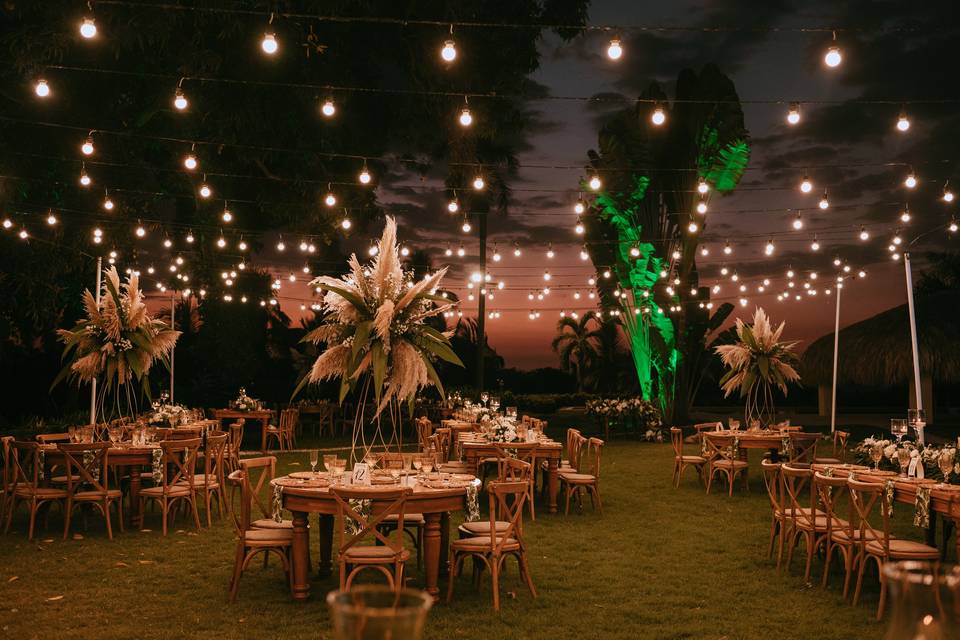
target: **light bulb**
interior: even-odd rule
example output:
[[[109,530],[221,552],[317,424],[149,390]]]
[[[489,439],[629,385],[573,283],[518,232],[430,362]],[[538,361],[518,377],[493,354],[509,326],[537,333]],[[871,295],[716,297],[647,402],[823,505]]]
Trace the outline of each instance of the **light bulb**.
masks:
[[[578,199],[574,206],[574,212],[578,215],[583,214],[586,210],[586,203],[582,199]]]
[[[448,257],[452,256],[453,252],[450,246],[448,245],[445,251],[445,256]]]
[[[821,210],[826,210],[829,206],[829,201],[827,196],[827,192],[825,191],[823,196],[819,202],[818,205]]]
[[[266,31],[261,42],[261,48],[264,53],[273,56],[278,50],[278,43],[274,33]]]
[[[13,222],[9,218],[5,218],[2,223],[3,228],[5,229],[9,229],[13,226]]]
[[[691,220],[688,225],[687,229],[689,233],[696,233],[699,229],[699,227],[696,221]]]
[[[861,241],[865,241],[869,240],[870,235],[866,228],[862,225],[859,233],[859,237]]]
[[[184,168],[191,171],[196,169],[198,165],[198,161],[195,155],[189,154],[183,159],[183,164]]]
[[[549,271],[547,270],[543,273],[543,277],[544,281],[550,281],[552,277]]]
[[[405,246],[402,246],[400,250],[400,255],[404,257],[405,257],[409,256],[410,252],[409,248]]]
[[[788,111],[787,118],[786,118],[789,125],[795,125],[799,123],[801,119],[799,104],[797,103],[791,103]]]
[[[796,230],[801,230],[804,225],[801,215],[798,213],[792,224],[793,228]]]
[[[515,248],[513,253],[514,257],[519,257],[523,254],[519,246],[515,247]]]
[[[945,186],[942,196],[943,201],[949,203],[954,201],[954,193]]]
[[[446,40],[440,52],[442,60],[448,63],[453,62],[457,56],[457,51],[455,42],[452,40]]]
[[[765,254],[769,256],[773,254],[775,250],[775,246],[772,240],[768,240],[767,244],[765,246]]]
[[[704,214],[708,211],[708,207],[706,201],[702,200],[697,203],[696,210],[698,214]]]
[[[470,232],[472,228],[470,223],[468,219],[465,218],[462,224],[461,228],[463,233],[468,233]]]
[[[958,228],[958,224],[956,220],[952,218],[949,224],[948,229],[951,233],[953,233],[957,232]]]
[[[351,220],[347,217],[344,217],[344,218],[341,223],[341,227],[345,230],[349,230],[351,228],[352,224]]]
[[[477,175],[473,180],[472,185],[475,190],[483,190],[485,187],[485,183],[484,179],[481,175]]]
[[[575,232],[578,236],[583,234],[585,230],[584,226],[580,220],[578,220],[576,225],[575,228]]]
[[[707,245],[703,245],[700,249],[701,256],[705,257],[709,256],[709,249]]]
[[[835,46],[828,47],[828,49],[824,57],[824,61],[827,66],[831,68],[834,68],[840,65],[842,61],[842,56],[839,47]]]
[[[143,226],[139,226],[135,229],[135,233],[138,238],[142,238],[146,236],[146,231],[144,227]]]
[[[85,187],[91,185],[92,181],[90,177],[84,169],[82,169],[80,174],[79,181],[81,185]]]
[[[819,251],[821,247],[821,246],[816,237],[816,235],[810,246],[811,250],[814,251]]]
[[[324,202],[327,207],[331,207],[335,206],[337,202],[337,198],[332,192],[328,192],[325,197]]]
[[[281,252],[285,251],[286,247],[284,242],[282,240],[278,242],[276,246],[277,251]]]
[[[580,259],[584,261],[588,260],[589,258],[589,253],[584,249],[583,248],[580,252]]]
[[[175,93],[175,97],[173,101],[174,106],[177,110],[181,111],[186,110],[189,105],[188,101],[183,92],[181,88],[177,88]]]
[[[609,59],[614,60],[618,60],[622,57],[623,51],[621,42],[618,38],[614,38],[610,40],[607,50],[607,55]]]
[[[916,175],[912,171],[905,177],[904,184],[907,188],[912,189],[917,186],[918,182]]]
[[[222,213],[222,218],[223,222],[228,223],[232,221],[233,217],[232,213],[227,209],[225,208]]]
[[[49,97],[50,93],[50,88],[46,80],[41,78],[37,80],[35,86],[34,90],[36,95],[41,98]]]
[[[58,220],[56,216],[51,212],[47,216],[46,220],[47,224],[51,226],[55,226],[57,224]]]
[[[22,228],[18,235],[23,240],[25,240],[30,236],[25,228],[23,230]]]
[[[464,257],[465,255],[465,250],[463,245],[462,242],[458,248],[457,253],[458,257]]]
[[[492,258],[494,262],[500,262],[502,259],[502,257],[498,250],[495,248],[493,253]]]
[[[910,212],[908,208],[906,208],[901,212],[900,219],[902,222],[906,223],[910,221],[912,217]]]
[[[911,125],[911,122],[907,116],[905,111],[901,111],[898,118],[896,125],[897,130],[901,132],[905,132],[909,130]]]
[[[238,244],[238,249],[241,251],[246,251],[248,247],[247,243],[245,241],[241,240]]]
[[[172,246],[172,242],[169,238],[165,238],[163,242],[163,246],[166,248],[171,248]]]
[[[208,198],[212,196],[212,190],[208,184],[202,183],[199,189],[199,195],[203,198]]]
[[[589,181],[589,186],[593,191],[597,191],[602,187],[602,183],[598,175],[593,175]]]
[[[555,257],[555,253],[551,245],[546,252],[546,256],[548,259],[552,259]]]
[[[79,28],[80,35],[86,39],[91,39],[97,36],[97,27],[93,18],[84,18]]]
[[[459,203],[455,197],[448,202],[447,207],[448,212],[453,213],[458,212],[459,208]]]
[[[800,189],[802,193],[809,193],[813,190],[813,185],[811,181],[808,176],[804,176],[804,177],[800,185]]]
[[[464,127],[470,127],[473,123],[473,117],[468,107],[464,107],[461,111],[458,120],[460,125]]]
[[[371,175],[365,165],[359,175],[359,183],[366,185],[370,183],[372,179]]]
[[[728,267],[724,266],[722,266],[720,270],[721,275],[726,275],[730,272],[729,271]]]
[[[187,236],[185,238],[186,242],[190,244],[192,244],[193,243],[195,239],[192,233],[193,232],[188,232]]]
[[[682,254],[679,250],[674,250],[671,255],[673,260],[678,260],[680,259]]]
[[[105,210],[108,211],[112,211],[114,208],[114,202],[107,196],[104,200],[102,205]]]
[[[733,250],[729,243],[726,243],[723,250],[724,254],[728,255],[732,254]]]
[[[658,106],[654,110],[651,115],[651,122],[656,126],[662,125],[665,121],[666,117],[663,108]]]
[[[700,176],[698,180],[697,190],[699,194],[703,195],[707,193],[710,188],[704,177]]]
[[[89,156],[94,153],[95,149],[93,141],[92,136],[88,136],[82,145],[81,148],[83,155]]]
[[[324,102],[321,107],[321,111],[322,115],[328,118],[334,116],[336,112],[336,107],[334,103],[332,98],[327,98]]]
[[[748,300],[745,298],[741,298],[740,297],[739,302],[742,307],[744,307],[748,304]]]
[[[630,250],[629,251],[631,256],[635,258],[640,256],[641,254],[639,247],[635,246],[631,246]]]

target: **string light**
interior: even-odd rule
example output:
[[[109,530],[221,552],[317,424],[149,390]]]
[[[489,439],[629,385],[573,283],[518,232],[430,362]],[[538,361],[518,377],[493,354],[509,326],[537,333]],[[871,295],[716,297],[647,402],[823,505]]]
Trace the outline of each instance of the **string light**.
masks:
[[[135,230],[135,234],[138,238],[142,238],[146,236],[146,230],[142,225],[138,225]]]
[[[710,190],[709,185],[703,176],[699,176],[698,181],[697,190],[699,194],[704,195]]]
[[[276,247],[277,251],[281,252],[285,252],[286,247],[285,243],[281,239],[277,242]]]
[[[701,245],[700,252],[701,256],[705,257],[709,256],[709,249],[707,245],[703,245],[702,247]]]
[[[865,241],[869,240],[870,236],[869,232],[868,231],[865,226],[861,226],[859,234],[859,237],[861,241]]]
[[[773,255],[775,250],[775,246],[772,239],[769,238],[764,250],[767,256]]]
[[[942,196],[942,200],[945,202],[950,203],[954,201],[954,194],[949,188],[948,183],[945,183],[943,192]]]
[[[656,106],[653,111],[651,115],[651,122],[656,126],[660,126],[664,123],[666,118],[664,110],[661,106]]]
[[[836,35],[834,32],[833,37],[833,43],[827,50],[824,56],[824,63],[830,68],[835,68],[841,64],[842,60],[842,55],[840,49],[836,43]]]
[[[914,189],[918,184],[918,180],[914,172],[911,170],[904,180],[904,184],[906,188],[910,189]]]
[[[809,177],[806,174],[800,184],[800,191],[803,193],[809,193],[813,190],[813,185]]]
[[[469,233],[472,229],[472,227],[470,223],[468,218],[465,216],[462,224],[461,229],[463,233]]]
[[[492,258],[494,262],[499,262],[503,259],[497,248],[495,244],[493,253]]]
[[[801,230],[803,228],[804,224],[802,217],[799,210],[792,224],[793,229],[797,230]]]
[[[81,146],[81,150],[82,154],[86,156],[90,156],[94,154],[95,150],[92,134],[90,134],[85,140]]]
[[[723,250],[724,254],[729,255],[733,253],[733,250],[728,241],[725,245]]]
[[[578,215],[582,215],[586,210],[586,204],[583,199],[581,194],[578,198],[574,205],[574,212]]]
[[[585,261],[589,259],[589,254],[585,248],[580,249],[580,260]]]
[[[370,183],[372,179],[371,174],[370,174],[365,160],[363,166],[358,178],[361,184],[366,185]]]
[[[799,123],[801,119],[799,103],[794,102],[790,104],[788,112],[786,119],[788,124],[795,125]]]
[[[948,230],[952,233],[956,233],[958,229],[958,224],[956,220],[957,219],[951,219],[950,224],[949,222]]]
[[[818,240],[816,234],[810,246],[811,250],[815,252],[820,250],[821,246]]]
[[[708,209],[707,204],[705,200],[701,199],[698,203],[696,207],[696,212],[702,215],[707,213]]]
[[[101,229],[95,228],[93,231],[93,242],[96,244],[101,244],[102,240],[103,233]]]
[[[328,190],[328,191],[324,199],[324,202],[327,207],[334,207],[337,203],[337,199],[334,193]],[[329,184],[328,187],[329,190]]]
[[[552,248],[552,243],[548,244],[548,249],[546,253],[546,258],[551,259],[555,257],[555,253],[553,249]]]
[[[2,227],[5,229],[10,229],[13,225],[13,223],[11,219],[7,218],[5,218],[2,223]]]
[[[699,226],[695,220],[691,220],[688,224],[687,229],[689,233],[695,233],[699,230]]]
[[[515,244],[513,254],[517,258],[521,257],[522,253],[522,251],[520,247],[516,242]]]
[[[86,187],[92,185],[92,180],[85,170],[85,167],[82,166],[79,178],[79,182],[82,186]]]
[[[352,227],[352,223],[349,217],[345,216],[342,220],[340,225],[343,230],[348,230]]]
[[[449,64],[456,60],[458,54],[455,41],[451,39],[445,41],[440,53],[441,57],[444,62]],[[452,33],[452,25],[451,27],[451,35]]]
[[[202,182],[199,188],[199,194],[202,198],[207,199],[211,197],[213,192],[210,186],[206,182]]]
[[[588,184],[591,190],[598,191],[602,186],[602,182],[600,178],[597,174],[591,176]]]
[[[635,258],[640,257],[641,253],[640,249],[636,245],[632,245],[629,251],[631,256]]]
[[[445,256],[450,258],[453,254],[453,252],[448,242],[445,252]]]
[[[574,230],[577,235],[583,235],[585,231],[584,225],[583,225],[582,221],[578,218],[576,225]]]
[[[323,116],[328,118],[333,117],[336,113],[336,107],[332,98],[326,98],[321,107],[321,112]]]
[[[52,213],[54,212],[50,211],[47,216],[46,221],[49,226],[54,226],[56,225],[58,221],[57,217]]]
[[[36,81],[34,89],[36,95],[41,98],[45,98],[49,97],[51,93],[50,88],[46,80],[41,78]]]
[[[912,217],[907,204],[904,209],[901,213],[900,218],[901,222],[906,223],[910,222]]]
[[[177,87],[175,91],[175,96],[173,102],[174,107],[179,111],[183,111],[187,109],[189,105],[189,103],[181,87]]]
[[[195,170],[198,166],[198,161],[196,157],[192,152],[184,157],[183,164],[184,168],[191,171]]]
[[[550,281],[552,277],[549,271],[550,270],[545,270],[543,276],[544,281]]]
[[[475,190],[480,191],[485,188],[485,181],[482,174],[477,174],[473,180],[472,185]]]
[[[266,31],[261,42],[261,48],[264,53],[270,56],[272,56],[276,54],[279,48],[275,33]]]
[[[905,110],[902,110],[899,115],[896,125],[897,130],[901,132],[907,132],[911,126],[911,122],[907,115]]]
[[[607,50],[607,55],[609,59],[616,61],[621,59],[623,52],[622,44],[620,38],[614,38],[610,40]]]
[[[186,237],[185,238],[186,242],[190,244],[193,244],[195,239],[192,233],[192,231],[188,231],[188,233]]]
[[[459,124],[463,127],[468,127],[472,126],[473,122],[473,117],[471,112],[469,108],[466,103],[466,97],[465,99],[465,104],[460,113],[458,119]]]
[[[107,211],[111,211],[114,209],[115,205],[109,195],[105,195],[105,198],[102,204],[103,208]]]
[[[233,216],[229,209],[225,207],[221,216],[224,223],[229,223],[233,220]]]
[[[20,239],[24,240],[28,239],[29,235],[27,230],[26,228],[22,228],[18,235],[19,235]]]
[[[168,249],[172,247],[172,240],[168,237],[169,238],[165,238],[163,242],[163,246]]]
[[[400,255],[404,257],[408,257],[410,253],[410,249],[406,246],[402,246],[400,250]]]
[[[821,210],[825,210],[829,208],[829,202],[828,197],[826,189],[821,199],[818,204],[818,205]]]
[[[449,213],[458,213],[460,206],[454,191],[454,196],[447,204],[447,209]]]
[[[85,39],[89,40],[95,38],[98,32],[95,20],[91,17],[85,17],[82,21],[79,27],[79,34]]]

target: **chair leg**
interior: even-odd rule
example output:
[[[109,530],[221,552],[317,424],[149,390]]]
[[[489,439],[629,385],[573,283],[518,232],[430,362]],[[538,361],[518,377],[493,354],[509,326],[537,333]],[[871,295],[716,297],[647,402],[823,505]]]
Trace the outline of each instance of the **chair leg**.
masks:
[[[812,564],[812,560],[816,549],[819,546],[815,532],[811,532],[806,537],[807,555],[804,578],[804,582],[809,582]]]
[[[455,552],[450,566],[448,581],[447,600],[448,604],[452,599],[457,573],[458,566],[462,559]]]
[[[495,611],[500,611],[499,585],[499,577],[500,565],[499,558],[493,557],[492,556],[490,564],[492,581],[493,601]]]
[[[30,516],[28,532],[28,540],[32,540],[35,528],[36,514],[37,516],[38,506],[35,501],[32,501],[30,505]]]
[[[68,498],[65,502],[64,513],[64,523],[63,540],[67,539],[69,533],[73,508],[72,500]]]
[[[111,522],[110,505],[110,500],[105,498],[102,509],[105,518],[107,531],[109,540],[113,540],[112,526]]]
[[[856,561],[855,550],[854,546],[848,547],[844,558],[845,570],[845,576],[843,590],[843,597],[845,601],[848,597],[850,584]]]
[[[878,621],[882,620],[885,606],[887,587],[887,581],[883,569],[883,567],[879,559],[877,559],[879,579],[880,581],[880,594],[876,618]]]
[[[233,573],[230,583],[229,595],[229,599],[232,603],[236,600],[244,562],[245,550],[242,541],[238,540]]]
[[[532,581],[526,557],[525,552],[521,552],[518,557],[521,575],[525,581],[533,597],[537,599],[537,593]]]
[[[714,470],[711,465],[708,471],[707,477],[706,488],[706,494],[709,495],[712,484],[712,482],[714,475]]]
[[[829,540],[825,540],[825,546],[826,546],[822,579],[821,584],[821,588],[826,588],[828,579],[831,562],[833,553],[837,546],[837,545]]]
[[[865,554],[860,554],[860,563],[856,585],[852,602],[855,607],[858,604],[862,586],[864,572],[868,560],[870,556],[866,556]]]

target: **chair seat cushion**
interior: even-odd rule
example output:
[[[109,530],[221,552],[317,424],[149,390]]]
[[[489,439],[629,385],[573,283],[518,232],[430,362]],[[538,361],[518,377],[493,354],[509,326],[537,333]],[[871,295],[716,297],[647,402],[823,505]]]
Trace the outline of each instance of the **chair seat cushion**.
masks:
[[[292,529],[249,529],[245,534],[244,538],[247,542],[262,543],[290,544],[292,540]]]
[[[835,542],[844,543],[849,542],[851,538],[848,534],[847,528],[838,529],[834,529],[831,534],[831,539]],[[869,530],[865,531],[862,536],[860,529],[853,529],[852,541],[860,541],[861,537],[865,540],[876,540],[877,538],[876,534]]]
[[[418,513],[404,513],[404,526],[418,526],[425,525],[425,520],[422,514]],[[399,519],[399,514],[390,514],[385,516],[382,522],[389,523],[396,523]]]
[[[206,474],[195,474],[193,480],[193,486],[197,488],[202,488],[205,486],[210,489],[219,488],[218,476],[211,474],[208,481]],[[187,481],[183,480],[177,484],[187,486]]]
[[[473,537],[463,538],[456,540],[451,543],[451,547],[456,551],[473,552],[478,552],[489,551],[491,543],[489,535],[487,535]],[[501,549],[504,551],[510,551],[519,549],[519,543],[516,539],[508,538]],[[496,540],[496,544],[500,544],[503,538],[499,537]]]
[[[698,464],[706,464],[706,458],[702,456],[696,455],[684,455],[679,457],[681,461],[685,463]]]
[[[488,519],[483,521],[467,522],[463,523],[458,529],[465,534],[472,536],[489,536],[490,530],[490,523]],[[510,523],[505,521],[495,521],[495,530],[499,533],[505,531],[509,528]]]
[[[398,553],[388,546],[375,545],[365,545],[361,546],[354,546],[341,553],[341,556],[349,562],[368,560],[391,560],[398,555],[403,560],[407,560],[410,556],[409,552],[405,549]]]
[[[72,497],[73,501],[81,501],[85,502],[96,501],[101,501],[104,497],[102,492],[94,491],[76,491]],[[120,489],[108,489],[106,493],[109,500],[120,499],[122,495]]]
[[[18,486],[14,491],[14,495],[18,497],[31,497],[36,496],[37,498],[45,500],[66,498],[67,493],[64,489],[45,487],[36,487]]]
[[[175,485],[173,486],[169,486],[166,495],[169,497],[176,497],[189,496],[191,493],[191,487],[184,485]],[[162,486],[156,486],[154,487],[144,488],[140,490],[140,495],[147,497],[160,497],[165,494]]]
[[[596,481],[595,475],[588,474],[584,474],[569,472],[561,472],[559,475],[562,480],[572,483],[591,483]]]
[[[288,529],[292,530],[293,525],[291,520],[283,520],[279,523],[271,518],[264,518],[253,521],[250,526],[254,529]]]
[[[721,459],[713,461],[712,466],[717,468],[726,469],[744,469],[749,466],[747,461],[741,460],[734,460]]]
[[[903,539],[891,539],[889,542],[889,557],[892,559],[937,559],[940,553],[938,549],[919,542]],[[882,542],[878,540],[866,542],[865,549],[868,553],[882,556],[884,553]]]
[[[798,516],[795,522],[797,527],[801,530],[811,530],[811,526],[818,532],[826,532],[828,524],[826,515],[818,515],[811,520],[809,516],[803,517]],[[833,518],[832,529],[842,529],[850,527],[848,521],[840,518]]]

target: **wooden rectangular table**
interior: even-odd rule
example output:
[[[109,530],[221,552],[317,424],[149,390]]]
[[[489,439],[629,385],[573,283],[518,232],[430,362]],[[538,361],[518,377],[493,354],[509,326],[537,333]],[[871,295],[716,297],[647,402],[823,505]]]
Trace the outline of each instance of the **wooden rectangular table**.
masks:
[[[242,418],[250,422],[261,422],[261,452],[267,453],[267,431],[270,421],[273,416],[273,411],[268,410],[246,411],[231,409],[213,409],[212,412],[215,419],[220,421],[229,420],[234,420]]]
[[[548,442],[530,443],[521,442],[513,443],[523,447],[537,445],[536,451],[533,461],[535,470],[540,460],[546,460],[548,465],[547,475],[548,491],[548,512],[552,514],[557,512],[557,501],[559,490],[559,466],[562,455],[562,443],[551,441]],[[482,459],[498,457],[499,453],[495,444],[491,442],[463,442],[460,446],[464,458],[475,470]],[[495,443],[502,447],[510,447],[511,443]]]

